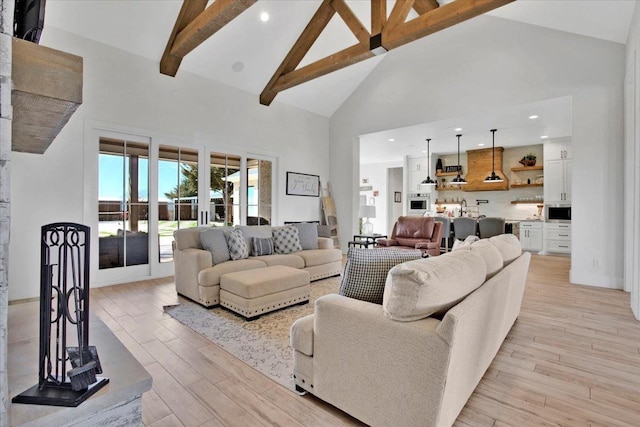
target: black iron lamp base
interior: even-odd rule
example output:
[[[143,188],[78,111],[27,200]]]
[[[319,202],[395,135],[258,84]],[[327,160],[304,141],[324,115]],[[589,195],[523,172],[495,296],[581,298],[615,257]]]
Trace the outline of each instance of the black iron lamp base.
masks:
[[[109,379],[105,377],[97,377],[97,381],[89,386],[86,390],[82,390],[76,391],[72,390],[70,383],[64,383],[60,385],[53,383],[48,383],[41,389],[37,384],[18,395],[12,399],[12,403],[17,403],[56,406],[73,407],[77,407],[88,398],[94,394],[104,386],[109,383]]]

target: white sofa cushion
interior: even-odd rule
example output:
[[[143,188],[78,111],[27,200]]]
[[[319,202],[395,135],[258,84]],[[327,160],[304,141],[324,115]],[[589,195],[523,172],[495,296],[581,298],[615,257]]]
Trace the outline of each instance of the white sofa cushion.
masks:
[[[261,261],[256,258],[251,259],[245,259],[234,261],[229,261],[201,270],[198,274],[198,282],[200,286],[206,287],[219,285],[221,276],[227,273],[247,270],[266,267],[266,263]]]
[[[383,307],[385,315],[392,319],[402,321],[411,321],[425,318],[435,313],[444,312],[456,304],[482,284],[486,278],[487,267],[481,255],[475,251],[460,250],[435,257],[407,262],[396,266],[391,269],[387,277],[383,300]]]
[[[518,238],[511,234],[502,234],[489,238],[489,241],[495,245],[501,253],[503,260],[503,265],[505,266],[509,264],[514,260],[520,256],[522,252],[521,244]]]
[[[458,247],[457,250],[468,250],[473,251],[482,256],[487,268],[487,274],[486,279],[490,278],[503,268],[503,260],[501,252],[498,249],[489,239],[483,239],[475,241],[471,244]]]

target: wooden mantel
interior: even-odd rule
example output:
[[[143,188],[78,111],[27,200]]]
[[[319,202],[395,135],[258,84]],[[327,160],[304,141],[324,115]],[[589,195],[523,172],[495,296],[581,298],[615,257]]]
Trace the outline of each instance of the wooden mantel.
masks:
[[[12,79],[13,83],[12,94],[13,113],[12,132],[12,151],[43,154],[76,110],[82,104],[83,58],[13,37],[12,50]]]

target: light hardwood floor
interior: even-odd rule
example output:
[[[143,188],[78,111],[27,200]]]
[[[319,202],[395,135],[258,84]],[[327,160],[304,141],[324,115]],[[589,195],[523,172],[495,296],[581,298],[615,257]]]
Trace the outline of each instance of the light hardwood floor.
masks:
[[[623,425],[640,426],[640,324],[631,313],[628,294],[621,291],[574,285],[568,283],[569,257],[533,256],[521,313],[495,359],[458,418],[455,426],[614,426]],[[172,279],[168,278],[92,289],[92,309],[111,329],[153,377],[153,388],[143,396],[143,421],[146,426],[330,426],[363,425],[355,419],[310,395],[298,396],[256,371],[164,313],[161,306],[178,302]]]

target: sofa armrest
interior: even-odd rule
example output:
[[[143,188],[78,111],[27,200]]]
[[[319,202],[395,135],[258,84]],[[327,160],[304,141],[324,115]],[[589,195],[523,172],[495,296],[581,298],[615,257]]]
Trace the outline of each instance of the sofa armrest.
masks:
[[[212,267],[212,260],[211,253],[205,250],[193,248],[188,248],[183,250],[174,249],[173,253],[174,257],[175,283],[177,292],[197,301],[199,300],[198,281],[198,275],[200,271],[206,268]]]
[[[429,425],[435,425],[442,399],[449,357],[449,347],[435,331],[440,321],[432,317],[411,322],[397,322],[385,316],[381,305],[353,299],[335,294],[329,294],[318,299],[315,304],[313,363],[313,393],[324,400],[334,402],[343,410],[368,424],[389,425],[415,425],[418,421],[433,420]],[[394,402],[394,405],[380,405],[381,402]]]
[[[415,244],[415,249],[428,249],[439,248],[440,246],[441,245],[437,242],[431,242],[423,241],[425,242],[420,242]]]
[[[376,245],[379,246],[396,246],[398,245],[398,241],[396,239],[392,239],[380,238],[376,240]]]
[[[321,249],[333,249],[334,246],[333,241],[331,238],[322,237],[318,237],[318,248]]]
[[[314,316],[315,315],[311,314],[296,320],[292,325],[290,331],[290,344],[293,349],[302,353],[308,356],[313,356],[313,338]]]

